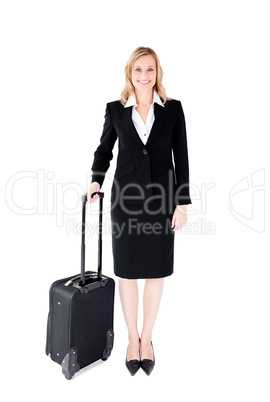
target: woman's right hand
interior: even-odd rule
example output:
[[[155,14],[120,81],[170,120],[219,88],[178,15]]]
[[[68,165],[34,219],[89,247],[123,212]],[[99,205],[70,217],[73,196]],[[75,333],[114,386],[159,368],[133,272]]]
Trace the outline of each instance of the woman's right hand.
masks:
[[[91,196],[93,193],[101,191],[100,190],[100,184],[97,182],[92,182],[90,188],[87,193],[87,200],[86,204],[89,203],[91,203],[97,201],[99,199],[99,195],[97,194],[95,194],[92,198]]]

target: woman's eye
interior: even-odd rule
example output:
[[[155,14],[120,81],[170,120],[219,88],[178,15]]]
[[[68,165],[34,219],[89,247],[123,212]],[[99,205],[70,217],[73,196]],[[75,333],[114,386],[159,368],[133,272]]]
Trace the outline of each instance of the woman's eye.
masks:
[[[141,69],[139,68],[135,68],[136,73],[137,72],[141,72]],[[153,68],[149,68],[148,71],[150,72],[154,71]]]

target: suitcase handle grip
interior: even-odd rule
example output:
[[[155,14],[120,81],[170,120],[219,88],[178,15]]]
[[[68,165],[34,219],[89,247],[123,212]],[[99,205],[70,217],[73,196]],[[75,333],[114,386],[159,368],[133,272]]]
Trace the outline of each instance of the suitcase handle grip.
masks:
[[[104,193],[102,192],[93,192],[95,193],[91,194],[91,198],[96,194],[100,195],[99,196],[99,228],[98,249],[98,280],[102,280],[102,221],[103,203]],[[83,194],[81,197],[82,205],[82,231],[81,254],[81,284],[84,285],[85,283],[85,224],[86,208],[87,194]]]
[[[104,198],[104,192],[95,192],[91,194],[91,199],[95,194],[99,194],[99,198]],[[87,194],[85,194],[81,196],[81,201],[85,203],[86,203],[87,199]]]

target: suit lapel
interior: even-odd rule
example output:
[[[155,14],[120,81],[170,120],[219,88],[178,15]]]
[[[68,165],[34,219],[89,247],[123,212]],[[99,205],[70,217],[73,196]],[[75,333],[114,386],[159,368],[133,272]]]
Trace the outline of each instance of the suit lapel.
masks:
[[[160,104],[154,103],[154,109],[155,119],[151,130],[147,141],[146,146],[148,146],[156,137],[159,131],[160,130],[166,115],[167,109],[166,104],[163,108]]]
[[[149,145],[156,137],[162,125],[166,115],[167,110],[166,103],[164,107],[163,107],[156,103],[154,103],[154,109],[155,119],[147,141],[145,146],[141,139],[133,123],[132,118],[132,107],[123,108],[123,120],[124,125],[127,129],[128,134],[129,134],[134,141],[142,148]]]

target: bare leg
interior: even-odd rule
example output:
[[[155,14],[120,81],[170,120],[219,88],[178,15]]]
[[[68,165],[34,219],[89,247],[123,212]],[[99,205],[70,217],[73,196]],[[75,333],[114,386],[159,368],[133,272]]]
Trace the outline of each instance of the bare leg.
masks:
[[[129,344],[128,352],[127,357],[127,361],[134,359],[140,360],[139,349],[139,336],[137,328],[138,310],[138,291],[137,280],[131,280],[127,279],[119,278],[119,288],[120,298],[122,306],[124,316],[128,330]]]
[[[145,283],[144,292],[143,306],[144,312],[144,317],[143,328],[141,336],[141,359],[149,359],[153,360],[153,354],[151,344],[152,336],[152,332],[156,319],[162,295],[163,292],[164,278],[157,279],[146,279]]]

